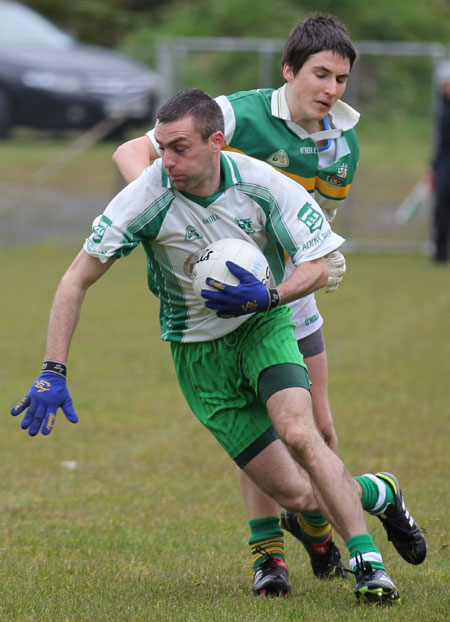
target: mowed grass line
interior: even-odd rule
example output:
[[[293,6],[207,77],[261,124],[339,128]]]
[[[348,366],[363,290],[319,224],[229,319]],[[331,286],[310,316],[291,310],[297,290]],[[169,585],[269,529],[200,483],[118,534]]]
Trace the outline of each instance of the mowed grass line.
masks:
[[[48,312],[55,287],[78,248],[53,245],[0,251],[2,300],[0,307],[2,363],[0,389],[4,426],[0,442],[1,508],[0,621],[208,621],[331,620],[447,621],[449,608],[448,520],[450,329],[448,319],[450,270],[435,266],[425,257],[348,255],[348,273],[335,295],[317,294],[324,318],[330,370],[330,393],[342,456],[353,474],[377,470],[391,470],[400,477],[409,508],[427,533],[429,553],[426,562],[417,568],[406,564],[387,541],[379,521],[368,516],[369,526],[403,597],[400,607],[379,610],[357,604],[352,592],[354,581],[323,583],[313,578],[306,556],[291,537],[285,538],[293,590],[290,599],[258,600],[251,596],[252,575],[247,547],[248,529],[233,465],[189,411],[178,388],[167,345],[159,340],[158,303],[146,290],[144,257],[141,249],[119,262],[88,294],[69,360],[69,386],[81,421],[74,427],[60,412],[51,437],[28,438],[8,410],[24,394],[39,371],[44,351]],[[74,471],[62,466],[63,461],[77,462]]]

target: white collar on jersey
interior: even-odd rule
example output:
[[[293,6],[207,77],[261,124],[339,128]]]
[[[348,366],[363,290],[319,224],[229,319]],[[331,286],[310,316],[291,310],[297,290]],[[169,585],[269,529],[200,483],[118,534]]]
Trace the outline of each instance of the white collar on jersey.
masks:
[[[353,128],[358,122],[360,115],[357,111],[347,104],[338,99],[329,112],[328,116],[330,129],[317,132],[310,134],[303,128],[292,121],[286,98],[286,89],[287,83],[272,93],[271,102],[271,111],[272,115],[287,122],[289,128],[302,138],[312,138],[316,141],[329,138],[336,138],[340,136],[342,132]]]

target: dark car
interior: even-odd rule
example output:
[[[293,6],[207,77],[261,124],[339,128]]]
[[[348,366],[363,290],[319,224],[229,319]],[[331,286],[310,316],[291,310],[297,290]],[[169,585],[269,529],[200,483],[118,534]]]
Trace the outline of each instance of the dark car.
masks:
[[[23,126],[49,130],[88,129],[106,118],[117,118],[121,125],[147,125],[151,122],[155,104],[161,85],[160,77],[146,67],[112,50],[82,44],[31,9],[21,4],[8,0],[0,0],[0,137],[6,137],[13,126]]]

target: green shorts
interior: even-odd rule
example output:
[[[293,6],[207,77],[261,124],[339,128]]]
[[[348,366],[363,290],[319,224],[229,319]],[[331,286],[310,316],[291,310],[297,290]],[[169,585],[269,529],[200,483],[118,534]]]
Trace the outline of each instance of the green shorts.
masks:
[[[196,343],[171,343],[171,350],[180,386],[190,407],[199,420],[208,428],[232,459],[242,466],[277,437],[265,407],[265,401],[277,390],[293,386],[301,386],[309,390],[309,382],[306,368],[295,337],[290,308],[282,306],[267,313],[255,314],[233,332],[219,339]],[[268,377],[265,387],[260,387],[259,382],[261,372],[275,366],[285,364],[296,372],[284,375],[281,385],[277,384],[280,374],[265,373]]]

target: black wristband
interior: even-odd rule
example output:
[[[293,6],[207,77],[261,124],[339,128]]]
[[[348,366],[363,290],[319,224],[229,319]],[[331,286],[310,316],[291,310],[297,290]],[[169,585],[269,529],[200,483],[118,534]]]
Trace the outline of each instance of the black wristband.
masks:
[[[42,372],[49,372],[54,373],[66,378],[67,374],[67,368],[65,364],[57,361],[49,360],[43,361]]]
[[[281,298],[277,290],[278,289],[269,289],[269,305],[268,310],[270,310],[276,307],[280,304]]]

